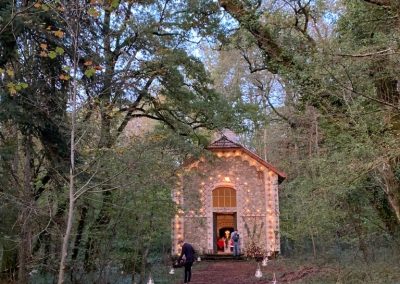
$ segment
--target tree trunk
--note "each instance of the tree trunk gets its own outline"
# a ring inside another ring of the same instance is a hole
[[[369,201],[371,205],[375,210],[380,219],[384,224],[387,232],[393,237],[395,238],[395,235],[400,225],[391,206],[390,207],[389,201],[385,193],[382,193],[382,189],[376,185],[374,185],[365,189],[369,191],[365,194],[369,197]],[[372,179],[367,181],[370,183],[373,183]],[[367,193],[369,192],[372,194]]]
[[[114,71],[116,59],[111,47],[111,36],[110,32],[111,18],[111,12],[106,8],[103,25],[103,40],[105,63],[104,85],[103,85],[100,96],[100,104],[101,126],[100,134],[99,149],[105,148],[110,149],[114,142],[111,132],[111,119],[110,112],[111,100],[113,89],[112,82],[112,78]],[[96,240],[90,234],[93,230],[97,230],[106,225],[109,224],[110,218],[107,209],[112,197],[112,193],[108,191],[109,185],[104,183],[102,187],[103,192],[102,193],[103,199],[100,210],[94,223],[89,230],[89,236],[85,246],[84,245],[85,255],[84,262],[87,269],[91,268],[91,262],[90,258],[91,254],[91,250],[96,244]],[[79,246],[80,240],[74,244],[77,248]]]
[[[62,245],[61,257],[59,271],[58,280],[58,284],[63,284],[64,282],[67,254],[68,256],[68,246],[72,228],[72,224],[74,213],[74,188],[73,183],[74,185],[72,165],[71,168],[70,178],[69,195],[69,208],[67,221],[67,225]]]
[[[77,230],[76,238],[74,244],[72,255],[71,257],[72,261],[75,261],[77,259],[79,252],[79,245],[81,242],[81,241],[86,223],[87,216],[88,210],[88,205],[85,201],[84,203],[80,209],[80,218],[78,223]]]
[[[311,239],[312,240],[313,252],[314,259],[318,258],[317,257],[316,250],[316,246],[313,233],[311,228],[309,228]]]
[[[398,164],[397,158],[383,162],[381,170],[379,168],[384,184],[384,190],[387,196],[389,202],[396,216],[398,222],[400,225],[400,181],[396,178],[394,170]],[[378,98],[392,105],[398,106],[400,101],[400,93],[398,90],[398,79],[391,77],[381,77],[382,72],[384,72],[383,67],[386,62],[382,61],[378,66],[375,71],[376,76],[375,81],[375,86]],[[398,114],[392,115],[389,110],[385,115],[391,129],[393,131],[399,135],[399,131],[395,128],[398,122]]]
[[[135,281],[136,268],[137,264],[136,259],[137,259],[139,250],[137,249],[135,249],[135,252],[133,257],[133,261],[132,272],[131,271],[132,275],[132,279],[131,283],[133,284],[137,283]]]
[[[387,161],[382,164],[382,166],[379,170],[380,176],[381,174],[383,184],[383,188],[386,194],[388,201],[396,216],[398,222],[400,225],[400,183],[397,179],[395,175],[393,163],[396,161]]]
[[[62,244],[61,256],[58,279],[58,284],[63,284],[64,282],[69,243],[74,215],[75,203],[75,199],[74,195],[75,191],[75,145],[76,111],[77,85],[78,51],[79,24],[80,16],[80,4],[77,0],[75,7],[77,14],[73,20],[74,22],[74,31],[72,31],[74,53],[73,56],[73,87],[71,95],[71,128],[70,151],[70,161],[69,184],[69,208],[68,212],[67,219],[66,229]]]
[[[33,205],[32,198],[32,138],[30,134],[27,134],[24,138],[24,155],[25,153],[24,162],[24,177],[23,188],[21,198],[23,204],[21,210],[19,218],[19,223],[21,224],[20,237],[20,242],[18,256],[19,269],[18,270],[18,283],[28,283],[28,270],[27,265],[31,258],[31,243],[32,235],[31,231],[30,214]]]
[[[140,275],[140,282],[141,284],[145,284],[146,279],[146,275],[147,259],[148,254],[149,250],[149,248],[148,247],[144,248],[144,249],[142,253],[142,259]]]
[[[360,212],[359,214],[360,209],[357,205],[353,204],[348,204],[349,214],[350,220],[351,222],[358,239],[359,243],[359,248],[363,255],[363,258],[366,263],[369,263],[370,260],[369,255],[369,250],[364,235],[364,231],[362,225],[362,223],[359,217]]]

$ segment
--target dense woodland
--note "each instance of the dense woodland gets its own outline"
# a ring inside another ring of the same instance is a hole
[[[287,173],[288,177],[280,189],[281,258],[303,265],[317,263],[336,268],[322,283],[398,283],[400,279],[400,72],[400,2],[396,0],[141,0],[35,0],[1,0],[0,5],[0,261],[0,279],[25,283],[118,283],[145,283],[149,271],[161,273],[170,253],[171,218],[178,208],[170,201],[176,173],[185,160],[205,155],[204,148],[219,130],[230,129],[239,134],[242,143]]]

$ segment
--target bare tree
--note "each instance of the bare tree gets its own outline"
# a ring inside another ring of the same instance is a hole
[[[72,86],[70,87],[71,93],[70,99],[71,101],[71,123],[70,156],[69,186],[69,208],[67,218],[66,230],[63,238],[61,256],[59,269],[58,282],[60,284],[64,283],[65,267],[68,251],[68,246],[72,229],[72,225],[75,207],[75,167],[75,137],[76,125],[77,85],[78,85],[77,78],[78,62],[79,58],[78,53],[79,24],[80,20],[81,8],[79,0],[75,0],[75,15],[72,19],[73,23],[69,25],[72,39],[73,39],[73,60],[72,64],[73,70]]]

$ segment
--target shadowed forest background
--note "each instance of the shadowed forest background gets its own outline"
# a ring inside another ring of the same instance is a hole
[[[239,134],[242,143],[285,172],[288,177],[280,189],[281,257],[300,266],[314,263],[335,268],[320,283],[399,283],[400,279],[400,72],[400,3],[396,0],[159,0],[22,1],[2,0],[0,7],[0,281],[44,283],[145,283],[149,272],[161,279],[166,279],[171,243],[171,218],[179,208],[170,200],[176,173],[185,160],[206,155],[204,148],[218,132],[229,128]]]

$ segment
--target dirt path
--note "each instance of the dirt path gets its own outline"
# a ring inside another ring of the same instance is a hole
[[[262,278],[258,279],[254,276],[258,265],[254,262],[241,262],[227,261],[223,262],[214,262],[197,264],[200,266],[193,268],[191,284],[209,284],[213,283],[224,284],[272,284],[274,272],[278,283],[291,283],[294,281],[301,280],[307,277],[322,273],[333,272],[328,269],[323,269],[316,267],[301,267],[293,271],[287,270],[289,269],[282,264],[278,264],[272,261],[270,261],[266,267],[260,266],[263,276]],[[183,271],[179,271],[178,273],[183,273]]]

